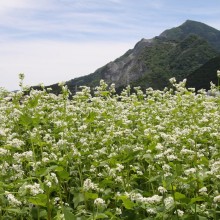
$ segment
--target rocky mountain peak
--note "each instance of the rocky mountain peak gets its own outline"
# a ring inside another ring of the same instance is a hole
[[[85,85],[93,88],[98,85],[101,79],[105,80],[108,84],[115,83],[116,88],[119,91],[127,85],[136,86],[140,86],[144,89],[150,87],[157,89],[162,89],[167,86],[169,86],[169,78],[176,77],[178,81],[186,78],[196,70],[212,59],[220,55],[220,31],[200,22],[190,20],[186,20],[184,23],[177,27],[172,28],[151,39],[147,39],[143,38],[135,45],[133,49],[128,50],[125,54],[88,75],[73,79],[67,82],[68,87],[72,93],[76,92],[80,85]],[[59,93],[59,88],[57,84],[49,86],[53,88],[55,93]],[[207,82],[209,84],[208,79]]]
[[[198,36],[204,39],[210,43],[210,45],[211,45],[220,52],[220,31],[201,22],[190,20],[186,20],[182,25],[166,30],[160,34],[160,37],[164,37],[170,40],[175,40],[177,41],[182,40],[188,36],[193,34]]]

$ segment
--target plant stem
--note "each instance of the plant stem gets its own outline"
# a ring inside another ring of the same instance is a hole
[[[50,197],[49,188],[47,191],[47,220],[51,220],[51,215],[50,202],[49,195]]]
[[[174,192],[173,184],[171,182],[172,192],[173,198],[174,200],[175,210],[177,218],[179,220],[179,217],[177,209],[175,197]]]

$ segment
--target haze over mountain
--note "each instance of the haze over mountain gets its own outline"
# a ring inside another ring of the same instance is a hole
[[[189,84],[193,87],[198,87],[195,77],[202,77],[197,70],[203,70],[202,66],[206,64],[209,61],[215,62],[215,58],[220,55],[220,31],[200,22],[188,20],[178,27],[166,30],[159,35],[151,39],[143,39],[136,44],[133,49],[128,50],[125,54],[113,61],[98,69],[93,73],[82,77],[76,78],[66,82],[70,91],[75,92],[79,86],[84,85],[94,87],[98,85],[101,79],[105,80],[108,84],[115,83],[116,89],[120,90],[124,87],[129,84],[132,86],[140,86],[144,89],[148,87],[151,87],[155,89],[162,89],[169,85],[169,78],[174,77],[178,80],[181,80],[190,76],[189,79],[193,79],[194,84]],[[206,73],[204,84],[207,89],[210,82],[209,73]],[[59,92],[58,83],[50,86],[55,92]],[[216,70],[212,70],[216,75]],[[219,62],[216,67],[220,66]]]

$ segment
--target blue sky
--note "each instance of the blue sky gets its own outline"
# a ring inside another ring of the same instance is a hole
[[[47,85],[58,82],[69,80],[78,76],[85,75],[95,71],[96,69],[117,58],[135,45],[140,39],[145,38],[149,39],[160,34],[164,30],[181,25],[186,19],[200,21],[220,30],[220,0],[123,0],[12,0],[0,0],[0,49],[0,87],[4,87],[10,90],[18,89],[18,72],[24,72],[26,76],[25,83],[29,85],[35,85],[41,83]]]

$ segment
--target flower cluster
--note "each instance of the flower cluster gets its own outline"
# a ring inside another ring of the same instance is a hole
[[[6,195],[6,197],[9,203],[12,207],[20,206],[23,204],[21,202],[16,199],[14,195],[7,192],[5,193]]]
[[[19,192],[20,190],[20,194],[24,195],[29,194],[35,196],[39,194],[45,193],[43,192],[45,191],[41,188],[40,184],[36,183],[32,184],[24,184],[21,188],[20,186]]]
[[[94,200],[94,204],[97,206],[104,206],[105,205],[105,201],[101,198],[98,198]]]
[[[67,216],[73,219],[127,219],[131,218],[144,219],[193,219],[197,217],[203,219],[217,219],[220,206],[220,191],[219,187],[220,173],[220,162],[219,158],[220,144],[219,126],[220,116],[220,96],[207,94],[204,90],[185,89],[185,81],[178,83],[173,77],[170,81],[174,87],[160,91],[149,88],[145,92],[136,86],[133,91],[128,85],[119,95],[115,93],[115,85],[109,86],[103,81],[93,90],[87,87],[79,88],[75,95],[70,94],[66,85],[60,84],[61,94],[57,95],[48,92],[47,88],[42,85],[41,90],[27,89],[12,93],[0,89],[0,190],[0,202],[1,206],[0,219],[62,219]],[[211,93],[216,94],[217,87],[211,84]],[[23,81],[23,74],[19,80]]]

